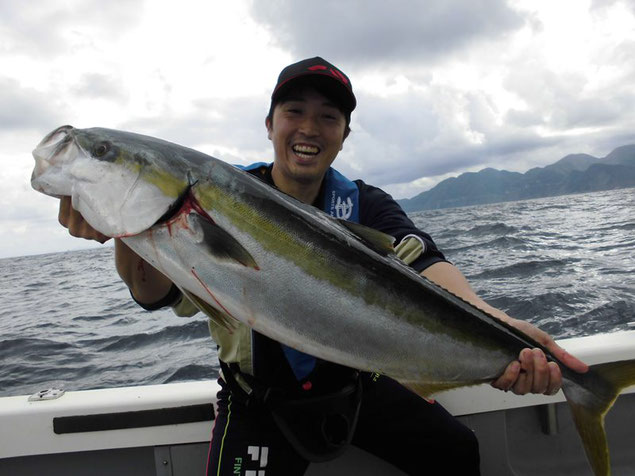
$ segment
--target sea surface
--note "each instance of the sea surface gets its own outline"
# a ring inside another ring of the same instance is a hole
[[[135,305],[115,271],[111,245],[90,250],[2,259],[0,267],[0,396],[30,394],[49,387],[78,390],[216,378],[218,370],[216,347],[208,335],[206,319],[200,315],[189,318],[177,318],[168,310],[148,312]],[[480,206],[428,211],[410,214],[416,224],[431,234],[448,259],[462,270],[479,294],[492,304],[514,316],[534,323],[558,338],[588,335],[635,328],[635,188]]]

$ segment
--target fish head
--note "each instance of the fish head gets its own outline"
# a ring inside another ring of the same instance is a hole
[[[132,236],[148,229],[167,213],[189,186],[189,174],[181,161],[173,160],[174,144],[138,134],[100,128],[76,129],[71,126],[62,126],[49,133],[32,152],[36,162],[31,179],[32,188],[53,197],[72,196],[72,207],[77,210],[92,227],[107,236],[116,237]]]

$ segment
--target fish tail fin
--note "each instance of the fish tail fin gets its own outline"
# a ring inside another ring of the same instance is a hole
[[[579,385],[567,380],[563,387],[563,391],[572,412],[574,421],[582,441],[587,457],[596,476],[608,476],[610,472],[610,460],[607,440],[604,425],[604,418],[623,389],[635,384],[635,359],[590,366],[590,372],[584,376],[589,385]]]

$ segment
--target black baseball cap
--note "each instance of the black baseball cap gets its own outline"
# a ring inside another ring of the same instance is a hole
[[[274,103],[287,92],[291,85],[296,83],[300,79],[307,79],[323,81],[338,101],[339,105],[348,113],[352,112],[356,106],[356,99],[352,89],[352,85],[349,78],[340,70],[332,64],[320,57],[314,57],[297,62],[284,68],[279,75],[278,80],[271,97],[272,101],[272,109]]]

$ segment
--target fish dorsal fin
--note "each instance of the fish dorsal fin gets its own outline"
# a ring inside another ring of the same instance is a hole
[[[238,321],[233,317],[226,313],[215,308],[194,294],[186,290],[181,289],[185,297],[191,301],[199,310],[205,314],[214,322],[225,329],[231,334],[237,327]]]
[[[206,218],[197,213],[189,213],[188,220],[190,225],[201,231],[201,242],[205,245],[207,250],[217,259],[227,261],[232,261],[251,268],[259,269],[258,265],[251,255],[233,236],[217,225]]]
[[[391,236],[376,230],[360,224],[340,219],[336,220],[355,235],[367,246],[383,256],[386,256],[394,253],[394,244],[395,238]]]

